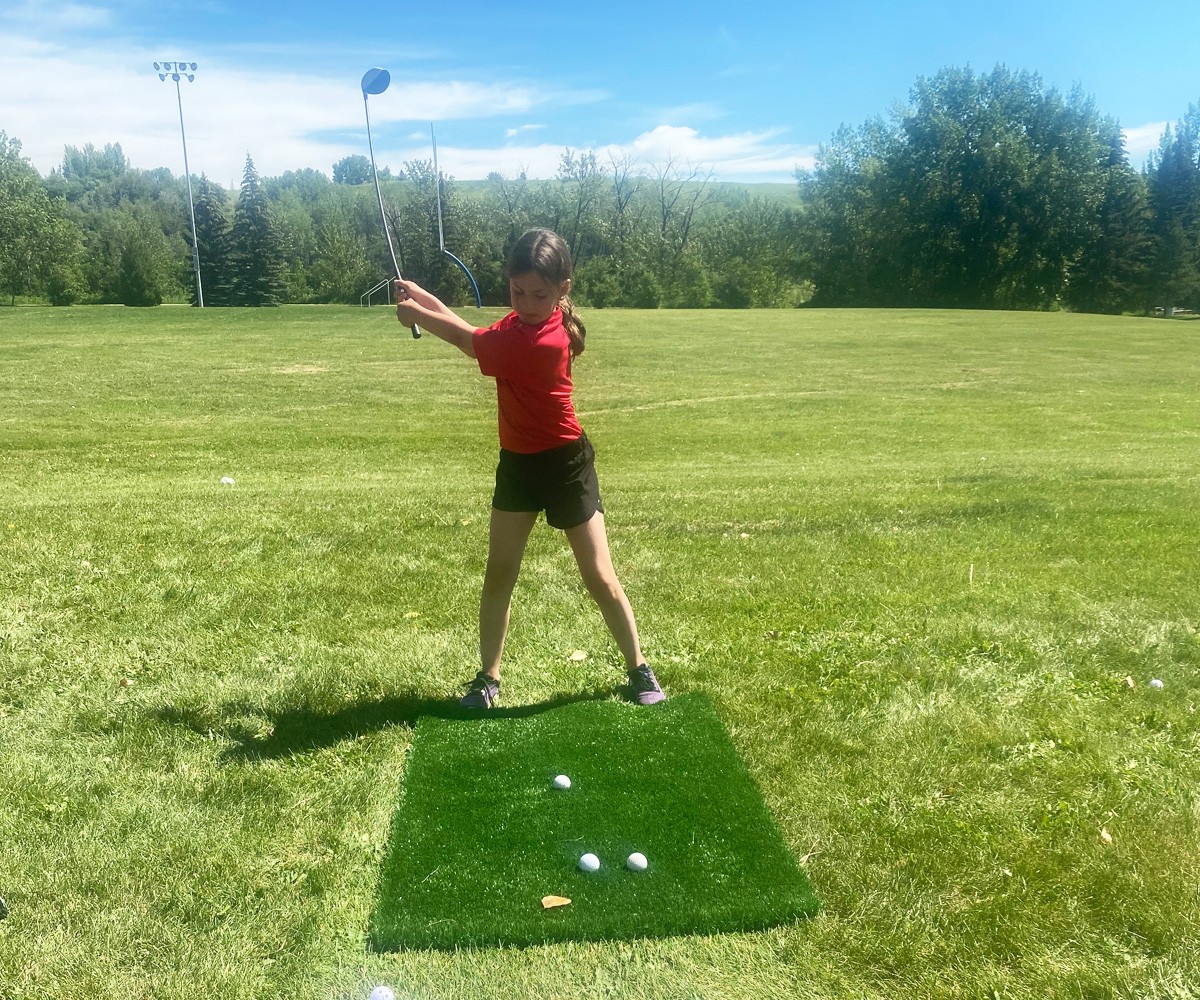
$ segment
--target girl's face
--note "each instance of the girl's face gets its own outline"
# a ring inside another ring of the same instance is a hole
[[[571,283],[569,279],[558,285],[548,281],[536,272],[528,273],[509,277],[510,301],[520,320],[525,324],[537,325],[545,322],[559,305],[561,299],[568,293]]]

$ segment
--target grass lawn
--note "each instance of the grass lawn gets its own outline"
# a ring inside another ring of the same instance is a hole
[[[475,613],[496,449],[493,387],[461,355],[430,337],[415,343],[385,310],[306,307],[254,311],[0,308],[0,897],[0,995],[6,1000],[97,997],[356,998],[385,981],[403,998],[1200,997],[1200,634],[1200,344],[1194,323],[1062,315],[941,312],[588,312],[589,348],[576,367],[577,405],[598,453],[613,551],[653,665],[670,693],[707,697],[823,905],[818,917],[755,933],[381,953],[369,947],[369,925],[415,729],[475,670]],[[511,707],[606,694],[622,679],[621,665],[560,537],[543,527],[533,537],[514,605],[503,692]]]

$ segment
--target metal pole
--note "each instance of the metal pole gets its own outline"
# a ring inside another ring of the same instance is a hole
[[[193,240],[193,256],[197,293],[197,302],[199,309],[204,307],[198,246],[198,242],[188,161],[181,96],[178,74],[176,74],[175,79],[179,109],[184,159],[187,182],[189,211]]]
[[[176,85],[187,187],[189,212],[193,241],[192,251],[195,276],[198,308],[204,306],[198,243],[186,142],[180,83],[181,73],[186,74],[190,83],[194,80],[195,64],[175,63],[165,62],[161,64],[156,62],[153,67],[159,74],[160,81],[164,81],[169,72]]]

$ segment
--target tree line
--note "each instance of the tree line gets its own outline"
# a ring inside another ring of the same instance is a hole
[[[842,127],[786,195],[764,194],[746,186],[715,183],[706,171],[673,159],[654,166],[567,149],[552,180],[496,175],[470,185],[435,175],[431,161],[408,161],[397,175],[379,171],[385,210],[404,272],[457,305],[474,300],[468,281],[439,247],[438,196],[440,192],[446,248],[469,265],[486,304],[508,300],[503,264],[508,247],[529,225],[549,225],[569,242],[578,267],[574,295],[590,306],[681,307],[904,306],[1146,312],[1158,306],[1200,306],[1200,107],[1192,105],[1141,170],[1131,167],[1119,126],[1078,89],[1064,96],[1032,74],[998,67],[988,75],[950,68],[916,82],[906,103],[857,127]],[[21,154],[20,141],[0,131],[0,296],[64,303],[105,302],[146,305],[197,298],[186,182],[166,169],[133,170],[118,145],[66,147],[62,165],[43,178]],[[248,155],[240,190],[229,191],[201,176],[193,192],[196,240],[205,305],[271,305],[296,302],[355,302],[388,275],[390,263],[368,158],[352,155],[333,165],[332,176],[311,168],[262,179]]]
[[[1062,306],[1091,313],[1145,312],[1157,306],[1200,306],[1200,107],[1192,105],[1174,129],[1168,127],[1143,171],[1131,168],[1117,121],[1099,114],[1092,100],[1077,89],[1065,97],[1030,73],[1016,73],[1000,67],[986,75],[950,68],[915,84],[907,104],[856,129],[842,128],[821,152],[815,172],[802,177],[810,264],[803,270],[814,286],[813,304],[1042,309]]]
[[[466,277],[440,250],[437,201],[440,187],[445,248],[468,264],[486,304],[508,301],[503,263],[508,247],[530,225],[551,226],[569,240],[577,265],[576,292],[581,302],[596,306],[794,306],[811,294],[798,270],[799,199],[752,195],[743,187],[712,184],[710,176],[672,161],[641,175],[630,160],[601,164],[594,151],[563,153],[557,177],[547,181],[493,174],[486,182],[466,185],[435,175],[431,161],[411,161],[395,176],[380,170],[384,208],[403,271],[456,305],[475,301]],[[55,304],[83,302],[146,305],[197,299],[186,183],[165,170],[132,169],[119,145],[67,147],[62,165],[44,179],[20,154],[20,142],[0,132],[0,206],[20,204],[18,213],[0,208],[0,296],[46,299]],[[367,157],[351,156],[334,165],[333,178],[311,168],[262,179],[248,155],[240,191],[231,192],[201,175],[192,191],[203,305],[273,305],[281,303],[355,303],[390,273],[390,260]]]

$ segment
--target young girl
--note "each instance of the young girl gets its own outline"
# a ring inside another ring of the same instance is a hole
[[[483,374],[496,379],[501,447],[491,514],[488,557],[481,597],[479,627],[481,668],[459,704],[471,708],[492,708],[499,697],[501,656],[509,622],[510,603],[528,538],[542,510],[551,526],[563,530],[585,583],[626,661],[630,698],[642,706],[661,702],[665,696],[641,652],[634,615],[611,561],[591,445],[574,414],[570,363],[584,350],[585,329],[568,298],[573,270],[569,248],[557,234],[544,228],[526,232],[514,247],[506,264],[512,312],[487,329],[478,329],[412,281],[396,280],[397,319],[406,326],[417,325],[476,359]]]

